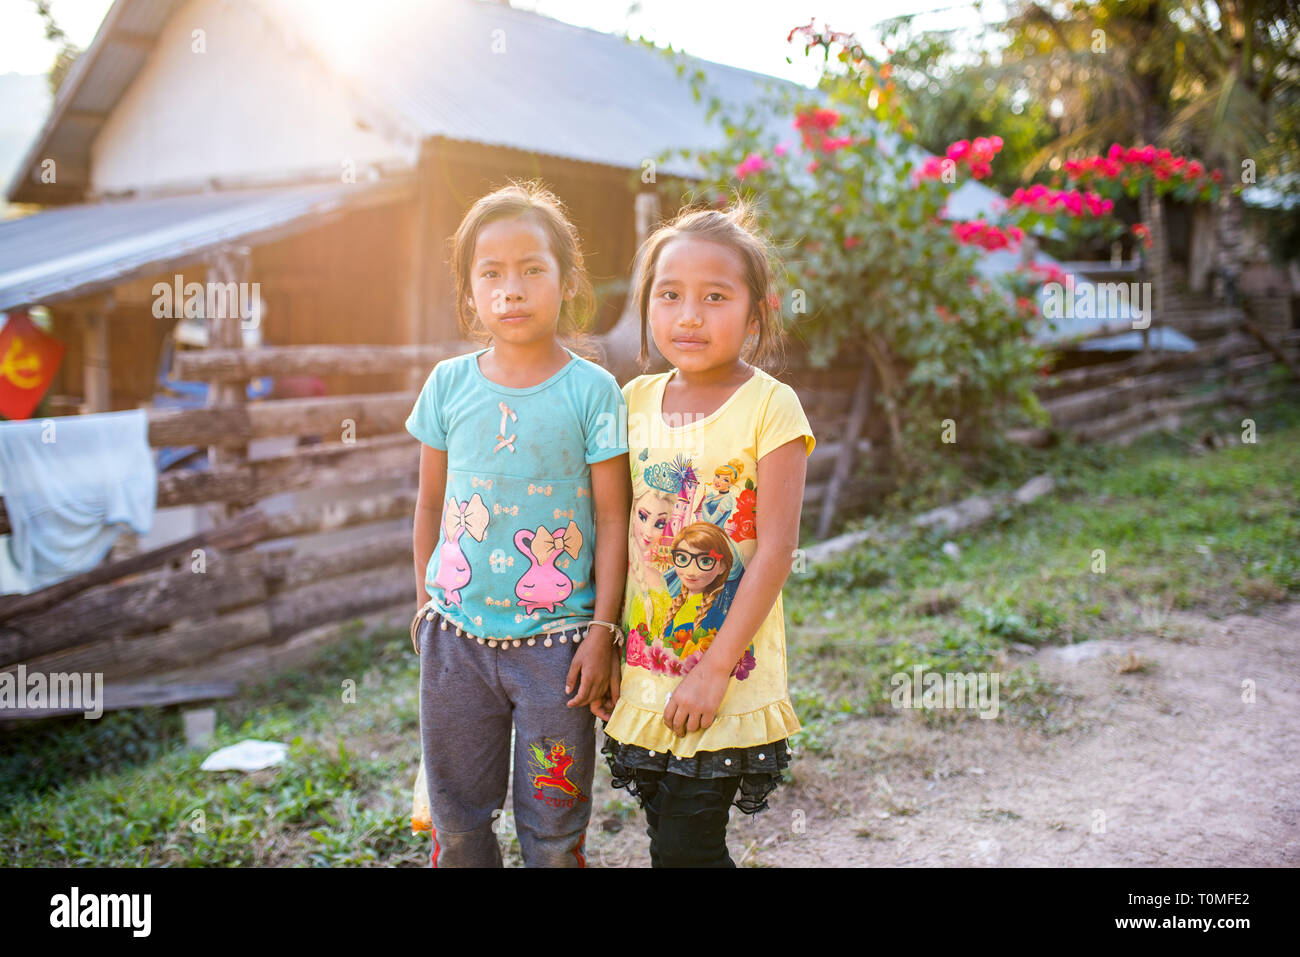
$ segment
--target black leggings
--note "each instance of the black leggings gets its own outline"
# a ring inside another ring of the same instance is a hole
[[[646,813],[652,867],[736,867],[727,850],[726,835],[730,808],[740,784],[740,776],[702,780],[671,773],[659,773],[642,770],[638,774],[639,795]]]

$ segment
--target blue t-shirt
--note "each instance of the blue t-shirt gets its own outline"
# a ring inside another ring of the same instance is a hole
[[[569,351],[571,361],[546,381],[528,388],[505,387],[487,379],[477,364],[485,349],[439,362],[431,372],[406,423],[406,429],[424,444],[447,451],[447,479],[438,542],[426,570],[426,587],[440,613],[472,635],[488,639],[525,638],[590,622],[594,608],[593,552],[594,529],[590,464],[627,453],[626,439],[617,426],[626,416],[622,392],[611,373]]]

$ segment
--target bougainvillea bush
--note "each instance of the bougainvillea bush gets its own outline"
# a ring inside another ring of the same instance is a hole
[[[1064,281],[1063,274],[1022,247],[1029,232],[1067,239],[1117,239],[1129,229],[1140,242],[1150,240],[1146,225],[1121,223],[1114,215],[1115,198],[1155,182],[1158,192],[1207,199],[1217,194],[1218,179],[1201,164],[1151,147],[1112,147],[1108,155],[1067,162],[1065,181],[1027,186],[993,207],[990,217],[963,223],[944,216],[947,200],[964,182],[987,178],[1003,144],[998,135],[954,142],[940,158],[915,148],[912,129],[898,103],[889,65],[872,59],[852,36],[807,25],[791,31],[790,40],[823,55],[828,65],[817,93],[776,92],[730,117],[717,99],[710,102],[710,115],[722,113],[727,143],[715,151],[691,154],[706,171],[702,182],[682,186],[689,202],[722,205],[738,194],[757,209],[762,223],[782,251],[786,275],[782,312],[803,341],[815,366],[852,354],[872,373],[876,394],[888,422],[895,466],[915,476],[933,462],[943,434],[954,439],[970,464],[998,445],[1007,426],[1048,420],[1032,389],[1048,371],[1048,354],[1035,335],[1045,321],[1038,296],[1043,283]],[[976,263],[989,253],[1001,253],[1003,268],[987,279]],[[701,72],[691,79],[701,97]]]
[[[927,450],[945,451],[939,439],[947,421],[963,451],[985,450],[1012,421],[1045,421],[1032,389],[1048,357],[1033,335],[1040,316],[1031,296],[1044,277],[1028,270],[990,281],[976,269],[980,256],[997,249],[1017,253],[1025,234],[1013,221],[953,222],[942,214],[949,195],[962,181],[986,177],[1002,141],[996,137],[954,143],[946,157],[928,161],[912,144],[906,119],[897,107],[887,65],[877,67],[849,36],[819,32],[808,27],[793,31],[844,67],[827,71],[817,98],[782,91],[746,108],[741,117],[723,116],[729,139],[718,151],[692,154],[707,172],[702,182],[684,186],[689,202],[720,205],[738,194],[751,204],[783,255],[786,274],[781,308],[817,366],[850,354],[868,370],[889,427],[894,462],[905,472],[923,468]]]

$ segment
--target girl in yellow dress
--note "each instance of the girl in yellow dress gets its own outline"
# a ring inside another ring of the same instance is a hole
[[[789,762],[788,737],[800,728],[788,696],[781,588],[789,574],[797,542],[806,463],[815,441],[795,391],[753,364],[774,356],[782,336],[772,291],[771,254],[742,209],[689,211],[648,238],[640,253],[635,292],[642,322],[643,362],[649,334],[673,368],[665,374],[639,376],[624,386],[636,501],[647,506],[631,520],[645,532],[630,551],[623,624],[628,635],[617,700],[597,707],[606,722],[604,751],[616,784],[639,797],[647,818],[652,866],[735,866],[725,847],[729,807],[734,804],[747,814],[762,810]]]

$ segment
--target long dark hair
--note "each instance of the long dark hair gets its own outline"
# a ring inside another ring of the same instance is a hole
[[[457,314],[461,329],[468,336],[485,343],[491,338],[468,302],[471,296],[470,270],[479,233],[486,224],[505,219],[531,217],[546,233],[551,251],[558,262],[562,289],[572,277],[576,282],[576,293],[571,299],[562,301],[557,333],[561,341],[575,352],[587,358],[594,358],[595,351],[586,330],[595,312],[595,294],[587,272],[578,231],[569,219],[563,202],[539,181],[510,179],[509,184],[479,198],[468,211],[450,240],[450,260]]]
[[[670,223],[662,225],[647,238],[638,253],[638,267],[633,286],[641,325],[641,348],[638,358],[644,369],[649,357],[648,330],[648,308],[659,256],[669,242],[681,236],[688,236],[718,243],[736,251],[744,264],[744,280],[750,296],[751,316],[758,321],[758,339],[746,351],[745,360],[760,366],[783,358],[785,333],[779,317],[779,300],[773,285],[775,250],[757,229],[751,209],[738,198],[730,208],[721,210],[709,208],[684,210]]]

